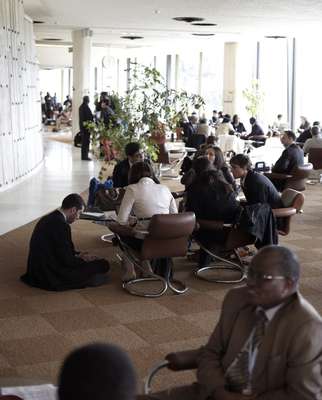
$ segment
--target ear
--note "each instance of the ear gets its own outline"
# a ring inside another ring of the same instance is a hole
[[[287,292],[293,292],[296,285],[296,283],[293,279],[289,278],[286,278],[284,282],[285,282],[285,290],[287,290]]]

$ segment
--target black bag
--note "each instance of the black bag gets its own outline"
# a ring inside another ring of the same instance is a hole
[[[77,147],[81,147],[82,143],[82,141],[81,132],[79,132],[75,135],[74,140],[74,146]]]
[[[104,188],[100,188],[95,194],[95,197],[94,206],[98,208],[103,211],[111,211],[118,210],[119,207],[123,198],[125,191],[123,188],[116,189],[114,188],[105,190]]]

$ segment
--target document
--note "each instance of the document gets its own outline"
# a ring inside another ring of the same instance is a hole
[[[13,387],[9,387],[1,388],[1,395],[15,395],[20,397],[24,400],[57,400],[57,389],[55,385],[49,384],[44,384],[40,385],[26,386]]]

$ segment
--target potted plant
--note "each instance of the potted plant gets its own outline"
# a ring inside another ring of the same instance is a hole
[[[246,101],[246,103],[245,107],[250,116],[255,118],[257,119],[264,98],[264,94],[261,90],[260,88],[260,84],[258,80],[253,80],[250,87],[245,89],[244,89],[242,93]]]

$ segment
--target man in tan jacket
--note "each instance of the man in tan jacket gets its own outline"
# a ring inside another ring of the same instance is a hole
[[[154,399],[199,400],[248,400],[252,399],[267,400],[305,400],[322,399],[322,320],[319,314],[298,292],[299,268],[298,259],[292,251],[282,246],[267,246],[259,251],[253,259],[248,272],[247,285],[229,291],[224,300],[220,319],[206,346],[202,350],[198,362],[197,381],[194,385],[175,388],[151,395]]]

